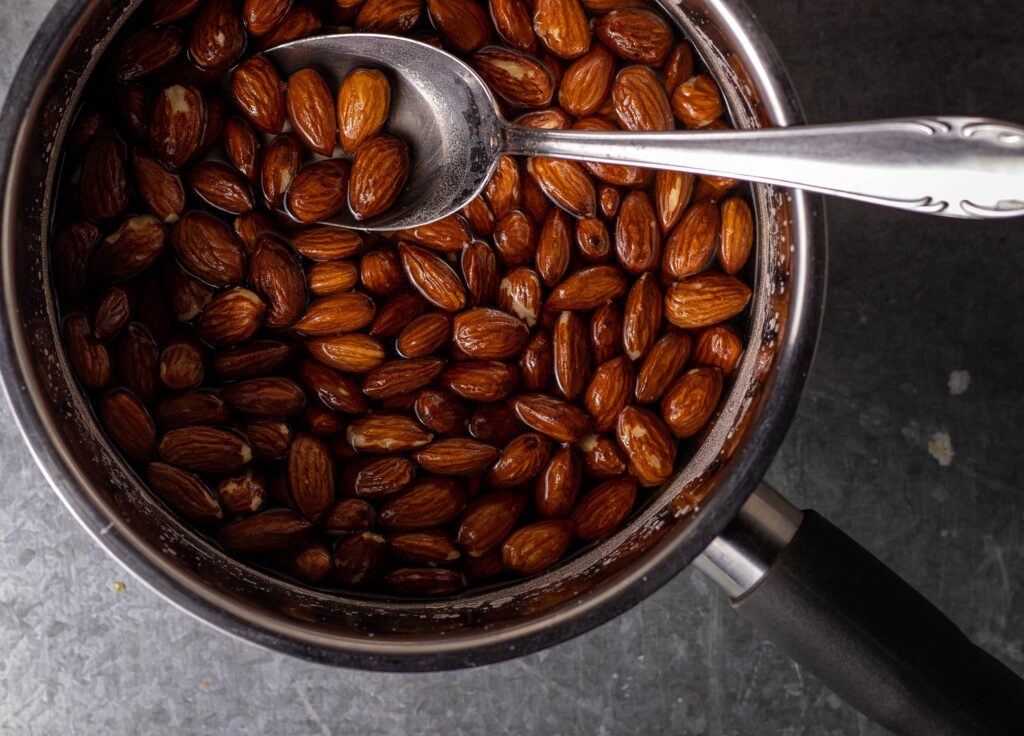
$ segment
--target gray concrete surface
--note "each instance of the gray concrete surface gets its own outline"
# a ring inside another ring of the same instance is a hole
[[[158,599],[99,551],[58,503],[16,435],[5,406],[0,409],[0,734],[557,734],[882,734],[730,613],[727,603],[694,572],[684,573],[649,600],[589,635],[521,660],[456,674],[395,676],[330,669],[279,656],[218,635]],[[852,204],[832,203],[829,305],[817,364],[798,417],[768,478],[793,499],[822,511],[936,601],[977,640],[1017,670],[1024,673],[1024,441],[1023,237],[1020,222],[986,225],[934,220]],[[929,112],[975,113],[1024,121],[1024,17],[1010,4],[994,0],[917,2],[882,0],[752,0],[790,68],[812,122]],[[0,94],[52,1],[0,0]]]

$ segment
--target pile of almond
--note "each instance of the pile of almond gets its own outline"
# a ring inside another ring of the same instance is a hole
[[[691,48],[656,9],[632,0],[150,0],[108,52],[68,138],[53,250],[53,277],[61,301],[68,358],[110,437],[161,500],[231,552],[314,585],[379,587],[398,595],[450,595],[474,583],[536,573],[623,526],[645,489],[657,489],[681,466],[713,416],[744,346],[739,331],[751,294],[753,214],[732,181],[604,163],[503,158],[484,194],[457,216],[385,237],[317,224],[347,206],[360,218],[385,210],[403,186],[409,163],[405,144],[387,132],[390,81],[379,70],[358,69],[334,92],[314,68],[283,79],[258,50],[335,27],[412,36],[464,57],[492,87],[508,118],[536,127],[637,131],[725,127],[723,102],[713,79],[695,71]]]

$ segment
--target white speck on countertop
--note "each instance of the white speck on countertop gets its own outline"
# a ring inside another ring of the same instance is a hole
[[[945,467],[952,464],[954,453],[950,436],[947,432],[940,431],[932,434],[928,442],[928,452],[941,466]]]
[[[970,385],[971,377],[969,371],[962,369],[958,369],[951,372],[948,381],[949,393],[954,396],[958,396],[966,393]]]

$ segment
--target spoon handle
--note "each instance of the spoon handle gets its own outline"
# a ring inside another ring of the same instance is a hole
[[[957,218],[990,219],[1024,215],[1024,127],[993,120],[970,117],[934,117],[740,131],[687,131],[643,133],[544,130],[507,125],[505,147],[507,153],[583,160],[606,161],[734,178],[814,191],[892,207]]]

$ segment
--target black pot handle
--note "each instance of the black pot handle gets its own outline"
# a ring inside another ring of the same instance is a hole
[[[867,551],[818,514],[807,510],[792,539],[784,546],[759,582],[731,602],[741,615],[760,627],[778,646],[858,710],[895,733],[918,736],[1021,736],[1024,732],[1024,681],[993,657],[972,643],[943,613]]]

